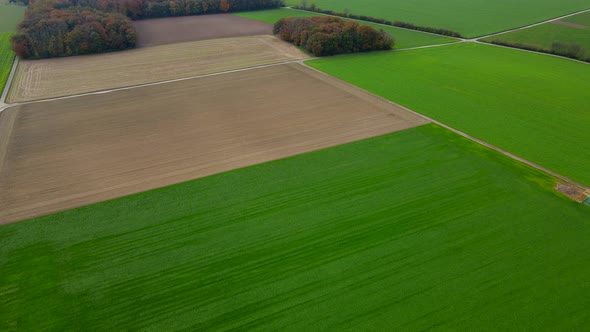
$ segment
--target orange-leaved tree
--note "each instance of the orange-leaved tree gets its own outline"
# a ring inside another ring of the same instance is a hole
[[[230,7],[228,0],[221,0],[220,5],[220,7],[221,11],[225,12],[229,12],[228,11]]]

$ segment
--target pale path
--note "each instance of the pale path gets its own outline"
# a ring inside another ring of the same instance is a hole
[[[590,194],[590,187],[589,187],[577,182],[537,164],[515,155],[509,152],[472,136],[468,134],[422,114],[382,97],[375,95],[383,100],[418,116],[447,129],[461,136],[488,148],[496,151],[510,158],[518,161],[534,168],[548,174],[569,184],[577,187]],[[328,74],[306,65],[305,66],[325,75],[333,77]],[[336,79],[346,83],[346,81],[341,80],[338,78],[334,78]],[[357,87],[361,89],[363,88]],[[369,91],[365,90],[369,93]]]
[[[0,112],[10,107],[47,102],[83,97],[87,96],[107,94],[119,91],[131,90],[139,88],[154,86],[202,78],[221,75],[241,72],[265,68],[277,66],[294,63],[303,63],[304,60],[291,60],[272,64],[250,67],[201,75],[197,75],[181,78],[150,83],[141,84],[124,87],[98,91],[59,97],[36,100],[30,101],[5,104],[0,108]],[[309,60],[313,60],[315,58],[309,58]]]
[[[522,30],[533,27],[548,23],[566,18],[580,14],[588,12],[590,12],[590,9],[587,9],[580,11],[569,14],[562,16],[550,19],[540,22],[513,29],[500,32],[492,34],[479,37],[474,40],[476,40],[490,37],[516,31]]]
[[[138,169],[137,172],[130,170],[124,173],[134,177],[127,181],[119,180],[103,189],[102,184],[110,177],[100,177],[100,181],[85,181],[95,188],[80,192],[64,193],[64,195],[56,195],[54,189],[47,188],[34,195],[41,195],[39,200],[36,203],[30,202],[31,193],[22,192],[27,185],[16,185],[18,181],[30,181],[28,180],[19,180],[14,182],[12,173],[5,170],[4,174],[0,173],[0,181],[3,177],[5,185],[10,184],[7,188],[17,196],[15,197],[27,197],[25,205],[14,203],[4,207],[4,217],[8,220],[14,220],[26,218],[55,211],[66,209],[120,196],[126,194],[137,192],[169,184],[188,180],[208,174],[231,169],[236,167],[263,162],[287,156],[288,155],[274,155],[269,159],[256,153],[253,154],[254,158],[241,159],[230,161],[228,164],[219,162],[210,164],[199,168],[187,168],[184,170],[173,171],[167,173],[158,171],[158,176],[142,174],[146,169]],[[99,98],[103,94],[130,93],[136,89],[160,86],[164,89],[169,85],[177,84],[183,82],[190,82],[191,80],[212,78],[252,71],[270,69],[272,66],[278,68],[292,64],[299,63],[303,64],[303,60],[298,59],[277,63],[218,72],[150,83],[80,94],[34,101],[12,104],[3,107],[18,107],[33,106],[33,104],[47,103],[47,106],[38,109],[36,112],[46,110],[51,109],[50,104],[62,101],[73,100],[79,98],[92,97]],[[351,84],[337,79],[327,74],[312,68],[305,66],[307,68],[317,73],[326,79],[338,80],[342,86],[346,86],[358,89],[367,94],[373,96],[394,107],[423,120],[424,122],[433,122],[459,135],[486,147],[490,148],[510,158],[526,164],[545,173],[549,174],[559,180],[587,191],[590,189],[587,187],[550,170],[501,149],[444,124],[385,99],[374,95]],[[0,123],[0,127],[2,127],[3,140],[6,146],[0,148],[0,160],[7,159],[1,164],[5,164],[9,159],[9,143],[11,137],[16,137],[19,131],[15,130],[16,134],[10,134],[17,118],[17,112],[21,112],[18,108],[14,111],[8,112],[8,114],[0,114],[4,123]],[[35,190],[39,190],[39,184],[46,179],[60,178],[52,176],[42,176],[35,181],[34,177],[33,168],[29,171],[18,171],[22,174],[27,174],[27,179],[34,178],[31,181],[35,182]],[[52,158],[51,155],[46,155],[48,151],[43,150],[36,153],[29,161],[35,163],[43,161],[45,157]],[[66,169],[66,165],[59,164],[64,157],[64,155],[54,161],[60,166],[55,169],[56,172],[62,169]],[[411,48],[415,49],[444,46],[450,44],[440,44]],[[372,135],[376,135],[380,133],[379,130],[391,131],[393,127],[385,127],[376,131],[372,131]],[[348,141],[337,138],[333,144],[343,144]],[[17,167],[22,170],[28,167],[28,162]],[[39,130],[33,130],[27,135],[32,137]],[[145,162],[146,165],[157,165],[156,161]],[[145,157],[137,156],[136,160],[142,160],[147,161]],[[115,165],[125,165],[126,163],[120,160]],[[68,186],[75,189],[78,185],[72,183]],[[348,139],[359,138],[360,136],[351,135]],[[101,99],[97,99],[96,105],[100,107]],[[313,144],[315,150],[322,147]],[[476,42],[478,41],[466,40],[461,42]],[[110,103],[114,97],[106,98]],[[290,148],[282,146],[280,151]],[[76,171],[71,171],[67,174],[76,174]],[[343,120],[337,117],[330,117],[333,119]],[[351,127],[347,132],[352,133]],[[363,131],[358,134],[366,135]],[[131,151],[125,155],[132,155]],[[108,162],[106,158],[103,158],[104,162]],[[85,176],[92,176],[89,172]],[[66,153],[59,150],[60,154]],[[58,180],[58,184],[64,182]],[[47,117],[51,118],[52,116],[48,114]],[[130,188],[135,188],[129,192]],[[228,167],[230,164],[235,166]],[[72,101],[73,104],[78,101]],[[50,121],[59,121],[56,119]],[[85,121],[79,121],[81,124]],[[155,133],[159,131],[151,131]],[[306,152],[302,150],[300,153]],[[19,198],[18,201],[23,202]]]
[[[6,106],[5,101],[17,67],[18,66],[19,58],[15,56],[11,69],[10,73],[0,97],[0,113]]]
[[[500,45],[480,41],[480,39],[491,37],[515,31],[522,30],[559,20],[580,14],[590,12],[590,9],[586,9],[581,11],[576,12],[555,18],[553,18],[540,22],[505,31],[479,37],[469,39],[465,38],[460,38],[447,36],[416,30],[367,21],[356,19],[353,20],[387,27],[390,27],[424,33],[439,36],[447,37],[457,39],[457,42],[430,45],[406,48],[403,48],[392,50],[394,52],[439,47],[468,42],[478,43],[528,52],[538,54],[546,55],[577,62],[587,65],[590,65],[590,63],[558,55],[532,51],[519,48]],[[297,9],[290,7],[283,7],[287,9],[317,14],[325,16],[338,17],[343,18],[340,16],[313,12],[305,10]]]
[[[590,11],[590,8],[583,10],[579,11],[540,22],[508,30],[478,37],[469,39],[446,36],[447,37],[452,38],[459,39],[466,42],[472,42],[477,40],[494,36],[515,31],[521,30],[532,27],[555,21],[570,17]],[[389,27],[397,28],[411,31],[415,31],[428,34],[439,36],[445,36],[445,35],[438,34],[411,29],[389,25],[368,21],[357,19],[353,19],[353,20],[361,22],[373,24],[382,26]],[[290,7],[283,7],[283,8],[292,10],[299,11],[321,15],[326,16],[338,17],[343,18],[342,16],[333,15],[299,9],[294,8]]]
[[[18,105],[4,111],[0,119],[14,130],[2,130],[8,135],[4,166],[0,175],[0,224],[60,211],[227,171],[386,134],[428,123],[425,119],[385,101],[354,86],[317,72],[297,63],[291,63],[160,84],[78,97]]]
[[[21,61],[18,66],[6,100],[11,103],[45,99],[73,95],[156,82],[264,65],[309,58],[309,56],[290,44],[270,35],[260,35],[206,40],[133,49],[124,51],[64,58],[57,58],[29,61]]]
[[[294,60],[281,63],[246,68],[204,75],[198,75],[190,77],[166,81],[152,83],[94,92],[83,94],[49,99],[5,105],[4,108],[0,108],[0,112],[4,109],[15,106],[47,102],[65,99],[77,98],[87,96],[113,93],[118,91],[131,90],[139,88],[167,84],[201,78],[228,74],[271,67],[284,65],[292,63],[297,63],[304,64],[304,60]],[[443,127],[477,143],[487,147],[513,159],[526,164],[545,173],[549,174],[560,180],[590,192],[590,188],[566,177],[511,153],[467,134],[452,127],[416,112],[403,106],[388,100],[384,99],[389,103],[393,104],[405,110]],[[332,76],[305,65],[305,67],[310,68],[315,71],[320,72],[324,75]],[[450,44],[441,44],[439,45],[431,45],[428,47],[438,47]],[[502,47],[497,44],[492,46]],[[539,54],[539,53],[530,51],[528,52]],[[487,43],[481,43],[487,45],[492,45]]]

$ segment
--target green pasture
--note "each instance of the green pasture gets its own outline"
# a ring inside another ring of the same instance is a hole
[[[395,49],[416,47],[429,45],[449,43],[457,41],[457,39],[410,30],[393,27],[365,22],[359,22],[360,24],[371,26],[378,30],[381,29],[390,34],[395,38]],[[273,24],[282,18],[291,17],[305,17],[318,16],[323,14],[306,12],[292,9],[275,9],[269,10],[237,13],[233,15]]]
[[[490,42],[496,40],[531,45],[543,48],[549,50],[552,48],[552,43],[557,41],[572,44],[578,44],[586,49],[585,57],[590,57],[590,12],[586,12],[569,18],[562,19],[561,21],[578,24],[586,28],[566,26],[554,23],[547,23],[537,26],[525,29],[507,33],[483,39],[485,41]]]
[[[11,32],[15,32],[17,24],[23,20],[26,8],[25,6],[9,5],[0,5],[0,33]]]
[[[500,330],[581,330],[590,324],[586,308],[590,292],[587,281],[590,270],[590,208],[552,192],[553,179],[434,125],[425,126],[230,172],[0,227],[0,330],[164,331],[253,330],[285,331]]]
[[[586,12],[586,13],[579,14],[562,19],[560,20],[563,21],[573,23],[586,26],[586,27],[590,28],[590,12]]]
[[[318,8],[340,12],[347,8],[354,14],[409,22],[419,25],[450,29],[459,32],[468,37],[473,37],[485,35],[535,23],[574,12],[590,8],[590,3],[586,0],[563,0],[559,1],[551,0],[499,0],[495,1],[479,0],[416,0],[412,1],[402,0],[307,0],[307,6],[314,2]],[[301,0],[287,0],[287,5],[301,5]]]
[[[11,49],[10,40],[11,33],[0,33],[0,95],[1,95],[11,70],[15,56]]]
[[[587,168],[590,163],[590,109],[587,104],[590,99],[590,65],[539,54],[475,43],[463,43],[433,48],[407,51],[365,54],[327,58],[306,62],[311,66],[352,83],[439,121],[582,183],[590,186],[590,173]]]

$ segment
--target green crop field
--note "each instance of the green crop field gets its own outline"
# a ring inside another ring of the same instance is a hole
[[[569,26],[565,24],[548,23],[537,26],[500,35],[487,38],[483,40],[490,42],[494,40],[531,45],[550,50],[552,47],[552,43],[556,41],[579,45],[586,49],[585,57],[590,57],[590,12],[584,13],[560,20],[567,23],[573,23],[580,26]]]
[[[7,5],[0,5],[0,33],[9,32],[16,32],[16,27],[19,22],[23,20],[26,8],[25,6]]]
[[[15,56],[10,47],[10,33],[0,33],[0,95],[1,95],[11,70],[14,59]]]
[[[416,47],[423,46],[455,42],[458,39],[430,34],[404,29],[369,23],[370,22],[359,22],[360,24],[372,26],[376,29],[381,29],[395,37],[395,49]],[[246,18],[273,24],[282,18],[289,17],[305,17],[318,16],[322,14],[312,13],[290,9],[275,9],[273,10],[269,10],[249,12],[243,12],[234,14],[234,15]]]
[[[468,37],[473,37],[485,35],[535,23],[581,10],[590,8],[590,3],[586,0],[563,0],[559,1],[551,0],[499,0],[495,1],[479,0],[422,0],[418,1],[396,0],[307,0],[308,6],[313,2],[318,8],[342,12],[347,8],[354,14],[366,15],[381,18],[410,22],[415,24],[449,29],[457,31]],[[287,0],[287,5],[300,5],[302,0]]]
[[[590,110],[587,105],[590,98],[590,65],[539,54],[475,43],[464,43],[427,49],[333,57],[307,62],[311,66],[343,79],[506,150],[580,182],[590,186],[590,145]]]
[[[590,12],[585,12],[587,13],[584,13],[568,17],[560,20],[561,21],[569,22],[572,23],[586,26],[586,27],[590,28]]]
[[[243,169],[0,227],[0,330],[38,331],[43,330],[150,330],[155,331],[192,330],[359,331],[380,330],[582,330],[590,324],[587,312],[590,250],[590,209],[552,192],[553,179],[434,125],[425,126]]]

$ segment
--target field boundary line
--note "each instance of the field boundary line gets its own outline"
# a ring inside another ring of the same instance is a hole
[[[305,60],[312,60],[317,58],[310,58],[306,59],[297,59],[275,63],[249,67],[213,73],[189,76],[187,77],[161,81],[148,83],[140,84],[117,88],[84,93],[43,99],[7,104],[0,106],[0,112],[8,108],[17,106],[61,100],[70,99],[87,96],[106,94],[115,92],[135,89],[140,88],[172,83],[196,79],[234,73],[260,69],[294,63],[298,63]]]
[[[559,17],[553,18],[543,21],[516,28],[495,33],[478,37],[474,38],[473,41],[476,41],[480,39],[492,37],[503,34],[530,28],[544,24],[548,23],[565,18],[566,18],[580,14],[590,11],[590,7],[589,9],[586,9],[565,15]]]
[[[400,29],[415,32],[427,34],[440,37],[444,37],[459,40],[463,40],[460,38],[449,36],[418,30],[401,27],[379,23],[364,20],[356,19],[334,15],[316,12],[300,9],[292,8],[294,7],[287,6],[282,8],[291,10],[298,11],[320,15],[334,17],[366,23],[387,27]]]
[[[356,20],[356,21],[374,24],[382,26],[392,27],[406,30],[411,31],[420,32],[441,37],[445,37],[457,39],[461,40],[466,42],[475,41],[479,39],[491,37],[502,34],[520,30],[529,28],[565,18],[573,16],[584,13],[590,11],[590,8],[582,10],[561,16],[543,21],[527,25],[512,29],[500,31],[495,33],[472,38],[460,38],[433,33],[424,31],[405,28],[396,26],[373,22],[357,19],[353,19],[340,16],[322,13],[300,9],[294,8],[290,6],[286,6],[281,8],[310,13],[327,16],[338,17],[345,19]]]
[[[476,40],[471,43],[493,46],[508,49],[521,51],[535,54],[549,56],[562,59],[571,61],[586,65],[590,65],[590,62],[587,62],[576,59],[571,58],[554,54],[547,53],[534,51],[521,48],[502,45]]]
[[[5,102],[11,84],[19,61],[19,58],[15,55],[11,69],[0,98],[0,112],[2,111],[2,107],[1,106],[6,103]]]
[[[423,49],[439,47],[454,45],[458,44],[465,43],[465,41],[460,40],[455,42],[450,43],[438,44],[421,46],[411,47],[407,48],[393,49],[388,52],[391,52],[408,51],[412,50]]]
[[[395,28],[428,34],[441,37],[445,37],[458,40],[455,42],[421,46],[407,48],[393,49],[390,51],[404,51],[430,48],[463,43],[476,43],[497,46],[512,49],[516,49],[538,54],[542,54],[573,61],[588,65],[590,63],[583,61],[557,55],[521,49],[519,48],[493,44],[488,42],[480,41],[480,39],[491,37],[502,34],[525,29],[544,24],[554,21],[573,16],[587,12],[590,12],[590,9],[586,9],[572,13],[566,15],[521,27],[492,34],[473,38],[460,38],[448,36],[427,32],[400,27],[379,23],[356,19],[347,18],[336,15],[327,14],[299,9],[298,9],[289,6],[281,8],[297,11],[316,14],[325,16],[336,17],[382,26]]]
[[[500,153],[512,159],[525,164],[536,169],[552,176],[568,184],[575,186],[584,191],[590,191],[590,187],[584,185],[535,163],[511,153],[496,146],[479,139],[466,133],[445,124],[408,108],[392,101],[388,99],[375,94],[367,90],[317,69],[309,66],[302,61],[300,63],[304,66],[313,70],[329,76],[342,82],[356,87],[385,101],[404,110],[440,126],[474,142]]]

